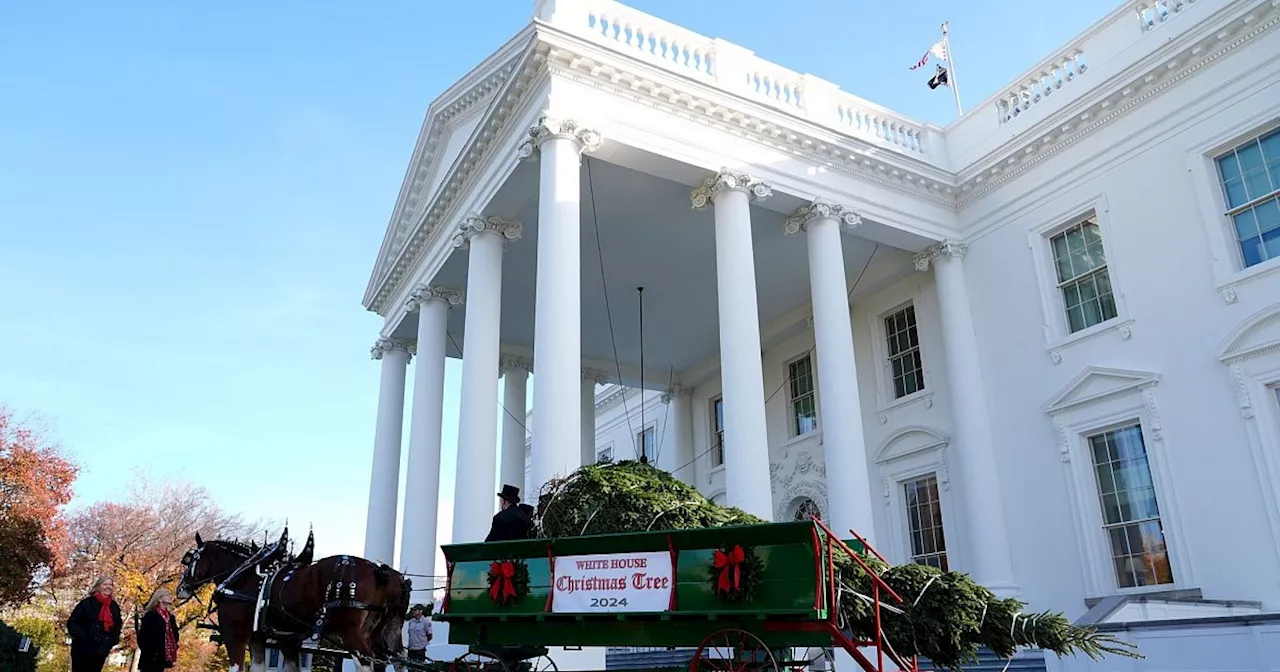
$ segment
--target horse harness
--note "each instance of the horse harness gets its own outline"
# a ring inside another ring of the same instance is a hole
[[[356,562],[351,556],[343,555],[338,560],[335,575],[325,584],[324,601],[318,611],[310,634],[311,638],[320,639],[330,610],[337,609],[352,609],[383,613],[387,612],[387,607],[376,605],[357,599]],[[268,628],[268,617],[272,614],[282,615],[302,625],[306,623],[272,602],[273,588],[278,580],[283,591],[301,566],[287,564],[274,567],[265,574],[256,601],[254,631],[272,635],[296,635],[301,633]]]

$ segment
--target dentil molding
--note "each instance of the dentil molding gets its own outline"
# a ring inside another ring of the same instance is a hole
[[[793,235],[803,231],[807,231],[808,226],[813,220],[822,219],[828,219],[836,221],[842,231],[848,231],[854,229],[862,223],[861,217],[851,209],[839,204],[835,204],[820,198],[807,205],[801,207],[784,221],[783,230],[785,235]]]
[[[415,287],[406,303],[406,312],[416,312],[422,304],[435,300],[442,301],[451,306],[463,305],[465,298],[465,291],[457,289],[424,284],[420,284]]]
[[[522,235],[522,223],[510,221],[494,216],[469,215],[459,226],[453,240],[453,247],[458,248],[465,247],[475,236],[485,232],[493,232],[510,241],[519,240]]]
[[[371,349],[371,358],[375,360],[381,360],[387,354],[396,350],[402,350],[408,354],[412,354],[412,347],[409,342],[398,339],[388,339],[385,338],[377,340]]]
[[[752,201],[763,201],[772,195],[772,189],[770,185],[745,173],[731,171],[724,167],[717,175],[706,178],[702,184],[694,189],[691,194],[692,205],[694,209],[705,209],[709,203],[713,203],[716,196],[732,191],[739,191],[747,194]]]
[[[952,240],[944,240],[913,256],[916,271],[927,271],[930,265],[941,258],[947,258],[962,259],[968,250],[966,244]]]
[[[544,112],[539,119],[528,131],[529,139],[520,144],[517,150],[519,160],[531,159],[539,155],[541,144],[553,139],[567,139],[573,141],[580,154],[595,151],[601,146],[603,139],[599,131],[584,126],[576,120],[558,117]]]

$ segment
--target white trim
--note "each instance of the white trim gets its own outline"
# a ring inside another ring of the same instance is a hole
[[[925,325],[932,315],[925,316],[922,308],[922,298],[925,283],[918,283],[903,297],[895,292],[895,300],[883,302],[867,313],[872,341],[872,354],[875,361],[876,409],[879,415],[886,416],[888,412],[923,401],[928,408],[933,406],[935,380],[931,372],[932,356],[925,343]],[[887,317],[907,307],[912,306],[915,311],[917,339],[918,339],[924,385],[922,389],[901,398],[894,398],[885,321]],[[887,417],[881,417],[881,422],[887,422]]]
[[[717,442],[716,431],[717,420],[715,410],[716,402],[723,400],[723,393],[716,393],[709,398],[707,403],[708,417],[708,422],[706,426],[708,433],[707,467],[709,475],[719,470],[723,470],[726,456],[725,452],[726,446],[722,444],[720,455],[721,459],[718,464],[714,461],[715,447]]]
[[[909,426],[897,430],[884,439],[876,450],[876,461],[878,465],[889,524],[884,546],[888,560],[898,564],[910,562],[912,557],[902,484],[925,475],[935,474],[938,481],[940,505],[943,511],[944,537],[949,568],[955,570],[962,568],[965,554],[959,541],[966,538],[961,515],[956,515],[954,495],[951,489],[947,451],[950,441],[944,434],[924,426]]]
[[[783,361],[783,384],[786,391],[785,408],[787,429],[788,445],[816,436],[820,435],[822,428],[822,420],[818,410],[819,406],[818,381],[817,361],[814,355],[815,349],[811,349]],[[793,403],[791,383],[791,366],[808,358],[812,382],[812,394],[814,405],[813,411],[815,422],[814,428],[806,432],[800,433],[796,432],[795,422],[796,418]]]
[[[1250,453],[1263,497],[1265,512],[1271,532],[1273,549],[1280,560],[1280,302],[1255,313],[1244,320],[1223,339],[1218,356],[1226,367],[1246,431]]]
[[[1122,265],[1110,236],[1114,230],[1109,219],[1109,205],[1105,194],[1096,194],[1046,217],[1040,225],[1028,232],[1028,243],[1037,280],[1044,320],[1045,348],[1054,364],[1061,363],[1063,349],[1081,341],[1107,333],[1118,332],[1122,340],[1131,339],[1133,319],[1128,304],[1121,271]],[[1051,241],[1053,237],[1089,218],[1094,218],[1098,226],[1106,260],[1106,271],[1112,290],[1117,312],[1115,317],[1076,332],[1071,332],[1057,274]]]
[[[1161,376],[1149,372],[1087,367],[1045,404],[1059,441],[1059,451],[1077,538],[1086,596],[1090,598],[1195,587],[1194,571],[1188,550],[1169,462],[1167,441],[1160,421],[1155,394]],[[1134,423],[1140,424],[1173,576],[1173,583],[1120,589],[1112,561],[1110,545],[1103,527],[1096,475],[1087,437]]]
[[[1215,161],[1217,157],[1247,141],[1280,127],[1280,110],[1274,106],[1266,111],[1252,116],[1242,123],[1187,150],[1186,154],[1194,195],[1201,208],[1201,220],[1207,237],[1215,286],[1226,303],[1235,303],[1237,299],[1237,286],[1280,270],[1280,259],[1273,259],[1245,268],[1232,222],[1226,217],[1227,207]]]

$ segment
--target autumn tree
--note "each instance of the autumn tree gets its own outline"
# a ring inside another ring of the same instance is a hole
[[[66,538],[66,529],[61,509],[72,497],[72,488],[78,470],[75,464],[63,456],[58,446],[49,440],[43,430],[30,421],[19,422],[8,408],[0,406],[0,546],[4,551],[0,556],[0,608],[28,601],[33,593],[34,582],[41,576],[55,576],[62,569],[61,560]]]
[[[122,651],[136,651],[135,623],[141,616],[141,610],[156,589],[164,587],[174,592],[184,570],[180,559],[193,545],[196,531],[206,538],[246,536],[253,533],[255,527],[220,508],[204,488],[184,483],[156,483],[144,477],[137,477],[127,498],[118,502],[99,502],[69,515],[67,569],[63,584],[84,591],[99,575],[110,575],[115,579],[117,600],[125,617]],[[208,642],[208,631],[197,631],[194,624],[205,612],[211,587],[205,586],[202,603],[193,600],[178,608],[175,615],[182,630],[182,646],[176,672],[206,669],[216,648]]]

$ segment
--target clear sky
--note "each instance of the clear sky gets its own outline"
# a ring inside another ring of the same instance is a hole
[[[13,2],[0,6],[0,403],[47,418],[59,439],[84,468],[76,487],[78,504],[122,495],[135,469],[206,485],[223,506],[253,518],[288,519],[296,536],[314,523],[319,554],[361,553],[379,370],[368,354],[382,321],[360,302],[425,111],[432,98],[517,32],[532,14],[533,0],[340,2],[320,1],[177,3],[140,0],[107,3],[72,0],[57,3]],[[778,64],[833,81],[844,89],[922,121],[945,124],[955,117],[951,92],[924,86],[933,69],[906,70],[937,40],[940,21],[948,19],[965,105],[979,103],[1116,7],[1114,0],[1086,0],[1048,5],[990,0],[890,2],[847,0],[763,1],[633,0],[630,5],[702,34],[735,42]],[[447,366],[443,469],[444,496],[451,497],[460,364]],[[451,516],[446,508],[440,526],[446,540]]]

